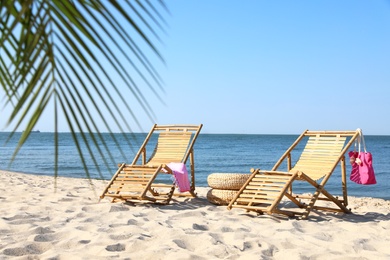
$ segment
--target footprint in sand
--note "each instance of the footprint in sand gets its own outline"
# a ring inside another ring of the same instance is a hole
[[[203,217],[208,214],[205,212],[183,212],[185,213],[181,213],[177,214],[174,216],[170,218],[171,220],[171,218],[180,219],[189,217],[190,218],[199,217],[199,218]]]
[[[49,242],[53,241],[57,239],[57,236],[53,234],[39,234],[34,237],[34,242]]]
[[[147,214],[141,213],[137,213],[139,214],[133,214],[134,217],[138,218],[139,216],[139,218],[143,217],[147,217]]]
[[[222,240],[219,234],[213,233],[211,233],[209,234],[212,239],[211,238],[211,243],[214,245],[223,244]]]
[[[41,217],[38,215],[27,214],[25,215],[16,215],[12,217],[8,218],[7,217],[3,217],[4,221],[5,220],[10,222],[7,224],[14,225],[18,225],[29,224],[37,222],[43,222],[48,221],[51,219],[48,217]]]
[[[314,234],[314,237],[320,240],[325,241],[331,241],[333,240],[333,236],[327,233],[321,232],[322,233],[318,233]]]
[[[117,223],[119,224],[113,224],[107,225],[111,228],[118,228],[119,226],[119,228],[127,225],[125,224],[121,224]]]
[[[11,221],[23,219],[35,218],[39,216],[38,215],[26,214],[24,215],[16,215],[12,217],[3,217],[4,220]]]
[[[110,239],[115,240],[126,240],[132,237],[132,234],[124,234],[114,235],[115,234],[111,235],[110,236],[109,235]]]
[[[49,242],[53,241],[58,240],[58,236],[56,235],[54,231],[53,231],[48,227],[38,227],[36,228],[30,232],[32,235],[35,234],[37,235],[34,237],[34,242]]]
[[[376,249],[368,243],[370,241],[367,239],[359,239],[354,241],[353,249],[358,253],[359,252],[362,250],[372,251],[376,251]]]
[[[193,226],[192,226],[194,230],[206,231],[209,230],[208,226],[205,225],[193,224]]]
[[[211,212],[217,211],[221,211],[221,207],[218,207],[213,206],[209,207],[205,210],[209,211],[213,211]]]
[[[221,230],[222,233],[233,232],[233,229],[229,227],[222,227]]]
[[[111,206],[110,210],[108,211],[111,212],[115,212],[128,211],[130,210],[129,207],[117,206]]]
[[[65,195],[68,197],[70,197],[75,198],[79,196],[74,195],[70,192],[69,192]]]
[[[301,224],[299,222],[295,221],[296,222],[292,222],[292,226],[295,228],[293,229],[301,233],[304,233],[305,231]]]
[[[239,229],[238,227],[238,231],[237,229],[238,233],[242,233],[242,232],[246,233],[250,233],[251,231],[251,229],[242,227],[240,227]]]
[[[133,219],[129,219],[127,223],[127,225],[136,225],[136,226],[140,225],[137,220]]]
[[[96,221],[96,218],[87,218],[82,222],[87,223],[92,223]]]
[[[119,244],[110,245],[109,244],[106,248],[107,251],[112,252],[124,251],[125,249],[125,245],[123,244],[117,243]]]
[[[270,248],[261,251],[264,256],[268,258],[267,259],[272,257],[279,251],[278,248],[272,245],[270,246],[268,247]]]
[[[62,198],[57,201],[62,202],[72,202],[75,200],[71,198]]]
[[[282,242],[281,244],[283,247],[283,249],[295,249],[297,246],[290,241],[287,240],[287,241]]]
[[[186,249],[187,247],[184,241],[182,240],[178,240],[176,239],[172,241],[179,247],[183,249]]]
[[[39,255],[50,249],[50,245],[44,244],[30,244],[25,247],[7,248],[3,250],[3,254],[9,256],[15,256],[34,255]]]
[[[84,206],[84,208],[83,206],[81,210],[84,212],[93,212],[94,211],[94,207],[90,206]]]

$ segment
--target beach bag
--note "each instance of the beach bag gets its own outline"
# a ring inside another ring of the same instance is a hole
[[[374,171],[372,163],[372,154],[366,151],[366,147],[364,137],[361,129],[358,129],[359,135],[355,142],[355,147],[354,151],[349,151],[350,162],[352,166],[351,174],[350,176],[350,180],[358,184],[367,185],[376,184],[376,180]],[[363,146],[364,151],[360,151],[362,146]],[[356,146],[358,146],[358,151],[356,151]]]

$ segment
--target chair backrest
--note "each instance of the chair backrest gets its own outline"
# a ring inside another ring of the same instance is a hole
[[[166,164],[173,162],[180,162],[185,163],[192,152],[193,146],[198,135],[201,129],[202,125],[154,125],[146,138],[144,143],[141,147],[133,162],[134,165],[142,153],[143,164],[152,165]],[[158,134],[157,142],[153,151],[147,155],[146,150],[146,145],[154,134]]]
[[[332,172],[334,168],[335,163],[339,161],[340,157],[340,153],[343,149],[346,140],[346,136],[335,135],[327,136],[329,135],[324,136],[320,134],[317,134],[308,138],[306,145],[301,155],[292,170],[298,170],[303,172],[314,180],[317,180]]]
[[[159,134],[156,146],[154,152],[152,156],[147,163],[152,165],[157,164],[172,162],[185,162],[186,154],[188,150],[191,139],[192,133],[190,132],[163,132]]]
[[[301,154],[293,167],[288,166],[289,170],[294,171],[298,170],[304,173],[314,180],[317,180],[332,173],[346,152],[353,143],[359,133],[356,131],[310,131],[306,130],[286,152],[274,167],[274,168],[279,166],[282,159],[288,158],[290,160],[289,164],[291,164],[291,152],[297,145],[305,140],[307,140],[306,144]]]

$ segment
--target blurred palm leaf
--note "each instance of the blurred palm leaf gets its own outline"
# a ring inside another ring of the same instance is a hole
[[[47,109],[52,109],[54,113],[53,123],[55,135],[55,177],[58,172],[58,124],[64,120],[68,126],[84,166],[86,175],[90,177],[85,161],[86,155],[90,155],[101,175],[97,156],[102,157],[106,166],[115,161],[101,133],[108,132],[124,156],[125,152],[121,148],[113,132],[116,128],[126,137],[126,141],[131,147],[131,140],[125,133],[132,132],[131,124],[139,126],[134,107],[141,107],[146,116],[153,120],[154,116],[151,106],[145,96],[145,90],[152,91],[157,98],[162,90],[162,82],[151,60],[156,58],[165,63],[153,42],[160,42],[159,33],[164,32],[165,22],[160,10],[167,14],[166,5],[161,1],[122,1],[106,0],[1,0],[0,11],[0,83],[5,93],[4,106],[12,106],[12,112],[8,119],[8,125],[14,125],[13,133],[26,125],[14,155],[15,156]],[[134,101],[129,102],[128,92]],[[105,158],[104,154],[108,154],[110,158]]]

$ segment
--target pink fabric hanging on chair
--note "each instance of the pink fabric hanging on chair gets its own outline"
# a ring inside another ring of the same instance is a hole
[[[184,163],[170,163],[166,165],[172,170],[175,180],[175,182],[180,192],[185,192],[190,191],[190,184],[188,176],[188,172]]]

